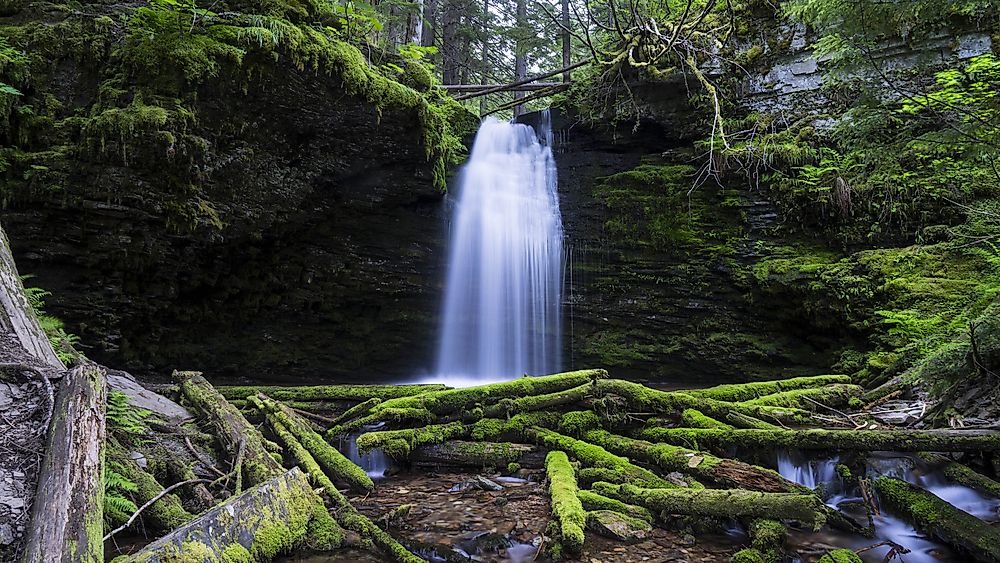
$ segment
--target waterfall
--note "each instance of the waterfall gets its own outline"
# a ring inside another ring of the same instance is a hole
[[[461,174],[453,218],[437,371],[439,380],[476,383],[559,371],[561,343],[561,300],[563,261],[563,227],[558,205],[556,170],[551,148],[551,127],[547,111],[543,114],[537,133],[531,126],[486,118],[477,133],[470,158]]]

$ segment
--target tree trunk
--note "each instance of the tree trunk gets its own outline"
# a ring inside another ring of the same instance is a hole
[[[443,0],[444,6],[442,17],[442,42],[440,50],[441,60],[442,84],[454,84],[459,83],[460,45],[458,29],[461,22],[460,0]]]
[[[414,384],[412,385],[337,385],[313,386],[221,386],[216,389],[226,400],[244,400],[259,393],[264,394],[275,400],[300,402],[307,401],[364,401],[374,398],[385,400],[416,395],[423,393],[448,389],[444,384]]]
[[[325,509],[314,492],[305,474],[297,467],[273,477],[219,505],[134,554],[133,561],[228,561],[233,560],[266,561],[305,542],[310,532],[310,526]]]
[[[515,81],[519,81],[527,78],[527,63],[526,54],[527,46],[524,40],[527,24],[527,4],[526,0],[517,0],[516,8],[517,34],[517,41],[515,47]],[[524,113],[524,106],[519,104],[514,107],[514,116],[517,117]],[[524,97],[524,93],[519,91],[514,91],[514,100],[520,100]]]
[[[29,563],[49,562],[100,563],[104,562],[103,521],[103,471],[107,390],[104,370],[94,364],[86,363],[69,371],[62,382],[56,400],[32,510],[31,523],[26,539],[22,561]]]
[[[792,448],[813,450],[890,451],[976,452],[1000,450],[1000,433],[986,430],[834,430],[818,429],[796,430],[714,429],[655,428],[646,430],[641,434],[648,440],[699,449],[724,450],[736,446],[754,449]]]
[[[195,412],[216,429],[213,433],[223,449],[233,460],[241,460],[240,474],[248,486],[255,486],[283,473],[284,469],[270,454],[265,447],[263,438],[254,426],[247,421],[239,411],[220,394],[197,372],[175,372],[172,377],[179,382],[181,394]]]
[[[506,470],[510,464],[515,464],[520,468],[542,468],[545,456],[545,451],[533,445],[504,442],[475,442],[454,440],[438,444],[429,444],[415,447],[409,457],[409,461],[418,467],[464,467],[478,469],[489,467],[502,471]]]
[[[47,337],[41,327],[29,303],[15,265],[10,249],[9,242],[4,231],[0,227],[0,308],[0,333],[12,333],[25,351],[41,365],[61,373],[66,368],[58,358]]]
[[[930,492],[900,480],[888,477],[881,477],[874,482],[881,501],[913,522],[919,531],[947,544],[979,561],[995,563],[1000,562],[1000,534],[989,525],[976,517],[953,506]]]
[[[564,68],[568,68],[571,63],[571,36],[569,32],[570,26],[569,0],[561,0],[561,22],[563,27],[562,36],[562,64]],[[563,82],[567,83],[571,81],[571,71],[568,70],[563,73]]]
[[[420,37],[420,45],[426,47],[435,46],[435,41],[436,23],[438,0],[423,0],[423,9],[421,30]]]
[[[742,517],[792,519],[808,523],[816,530],[825,523],[825,511],[823,503],[817,496],[810,494],[780,493],[767,493],[742,490],[694,489],[645,489],[626,484],[595,483],[594,490],[599,493],[632,504],[643,506],[655,512],[664,512],[677,515],[694,515],[724,518],[738,518]]]

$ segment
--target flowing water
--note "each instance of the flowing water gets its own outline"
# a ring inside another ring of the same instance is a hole
[[[556,170],[551,148],[552,134],[547,112],[543,114],[538,131],[527,125],[486,119],[478,131],[469,160],[461,174],[453,218],[436,380],[456,385],[477,384],[520,376],[558,372],[561,366],[561,302],[563,263],[563,227],[558,205]]]
[[[871,456],[866,463],[866,474],[872,478],[883,475],[899,478],[926,489],[962,510],[987,521],[997,521],[1000,500],[985,496],[970,488],[952,483],[924,463],[905,455],[884,454]],[[956,562],[964,560],[942,545],[923,536],[908,522],[883,509],[881,514],[874,517],[876,529],[875,539],[832,537],[828,540],[835,545],[848,545],[856,550],[888,539],[912,550],[898,559],[907,563],[939,563],[943,561]],[[811,488],[819,487],[824,499],[829,506],[836,508],[863,503],[857,490],[849,490],[836,472],[837,457],[816,459],[809,459],[797,452],[783,452],[778,455],[778,472],[790,480]],[[861,557],[870,562],[883,561],[890,547],[884,546],[864,553]]]

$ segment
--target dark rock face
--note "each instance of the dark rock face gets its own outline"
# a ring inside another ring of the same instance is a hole
[[[625,186],[628,201],[641,202],[631,208],[614,199],[611,189],[631,181],[614,175],[633,170],[684,170],[690,159],[684,148],[686,140],[654,122],[643,122],[635,133],[592,130],[554,116],[560,198],[568,249],[564,328],[567,367],[606,366],[619,376],[662,382],[720,382],[821,372],[831,366],[834,349],[821,335],[809,335],[782,315],[775,303],[754,303],[741,278],[759,257],[756,249],[765,228],[774,222],[776,214],[765,195],[742,185],[726,190],[706,184],[687,194],[695,178],[683,175],[669,181]],[[649,223],[631,237],[622,232],[639,223]],[[656,221],[677,221],[659,234],[656,230]],[[647,243],[662,234],[666,238],[658,244]]]
[[[80,335],[86,354],[99,361],[143,373],[167,373],[174,368],[203,370],[211,377],[251,377],[257,379],[362,379],[410,374],[430,366],[443,252],[443,196],[433,185],[416,112],[384,111],[381,115],[367,102],[344,94],[336,78],[322,77],[275,66],[242,93],[237,81],[224,81],[199,95],[197,134],[210,142],[196,182],[223,225],[180,228],[170,222],[170,197],[163,192],[156,157],[134,156],[130,165],[80,159],[64,197],[15,202],[2,213],[21,270],[36,275],[33,283],[51,291],[49,311],[65,319],[70,330]],[[59,92],[68,98],[88,95],[85,78]]]

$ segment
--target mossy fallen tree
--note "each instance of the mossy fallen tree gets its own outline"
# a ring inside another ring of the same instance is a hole
[[[835,430],[822,429],[783,430],[676,428],[647,428],[641,432],[641,436],[649,440],[698,449],[725,450],[732,447],[761,448],[769,449],[792,448],[809,450],[886,451],[907,451],[976,452],[1000,450],[1000,432],[981,430]]]
[[[169,531],[179,527],[192,520],[194,516],[184,509],[180,500],[175,494],[164,494],[164,487],[158,482],[154,476],[140,468],[137,463],[123,451],[111,448],[109,460],[115,462],[115,469],[121,472],[122,477],[135,484],[136,489],[132,494],[133,499],[137,505],[141,506],[150,501],[157,499],[142,512],[142,523],[148,528],[163,531]]]
[[[837,383],[822,387],[797,389],[766,395],[747,401],[741,402],[742,405],[755,406],[764,406],[792,408],[810,411],[814,411],[847,406],[854,399],[860,399],[864,391],[862,387],[857,385]]]
[[[633,485],[599,482],[594,484],[594,490],[603,495],[629,503],[645,507],[655,513],[704,516],[724,518],[740,517],[792,519],[805,523],[818,530],[826,521],[826,510],[821,500],[813,494],[787,493],[768,493],[735,489],[724,490],[706,489],[653,489],[637,487]]]
[[[371,492],[375,485],[365,471],[342,454],[328,443],[310,427],[308,423],[286,407],[264,395],[259,395],[248,398],[270,421],[279,423],[286,429],[306,448],[328,476],[335,482],[343,482],[353,489],[364,492]]]
[[[266,561],[297,546],[305,544],[325,512],[325,508],[319,503],[305,474],[297,468],[277,475],[213,508],[198,518],[143,548],[127,560],[139,563],[165,561],[238,561],[259,562]],[[324,545],[328,549],[336,545]]]
[[[276,400],[290,401],[366,401],[375,397],[382,401],[448,389],[444,384],[414,384],[412,385],[335,385],[313,386],[218,386],[217,391],[228,400],[245,400],[258,394],[263,394]]]
[[[996,498],[1000,498],[1000,483],[965,465],[939,454],[923,452],[918,457],[938,466],[948,480],[964,485]]]
[[[744,402],[783,392],[804,389],[813,389],[835,384],[848,384],[852,382],[851,377],[846,375],[820,375],[778,380],[735,384],[726,384],[708,388],[686,391],[689,395],[729,402]]]
[[[559,541],[564,551],[572,555],[578,555],[582,550],[585,538],[584,529],[586,525],[587,516],[578,494],[575,472],[565,452],[554,450],[547,455],[545,463],[549,483],[552,511],[555,518],[558,523]]]
[[[913,523],[919,531],[944,543],[978,561],[995,563],[1000,562],[1000,533],[987,523],[974,516],[955,507],[932,493],[901,480],[889,477],[879,477],[874,483],[880,499],[889,508],[902,515]]]
[[[489,468],[500,471],[505,471],[512,467],[536,469],[544,466],[545,450],[534,445],[506,442],[477,442],[462,440],[451,440],[438,444],[431,444],[419,446],[412,451],[408,459],[416,467],[461,467],[478,469]]]

